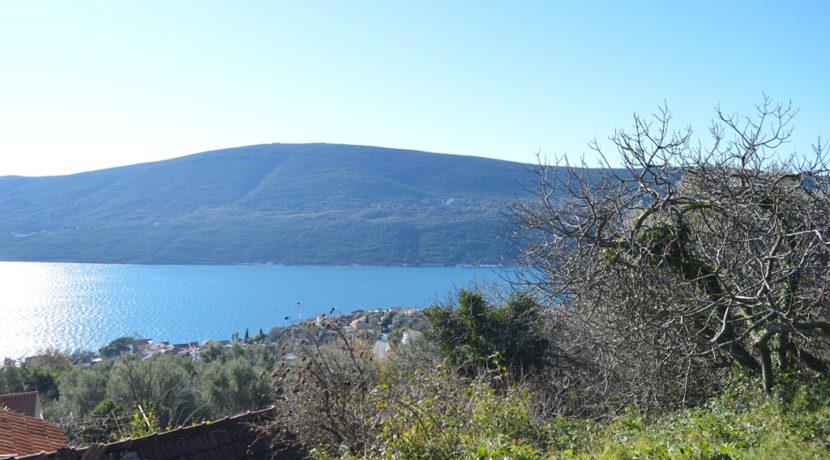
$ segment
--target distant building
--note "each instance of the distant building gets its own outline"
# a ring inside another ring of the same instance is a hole
[[[351,321],[350,326],[350,328],[354,330],[364,326],[367,325],[367,317],[365,316],[361,316]]]
[[[49,354],[43,354],[41,355],[30,356],[23,359],[23,364],[26,366],[33,366],[41,364],[48,362],[48,360],[52,358]]]
[[[144,356],[149,353],[153,343],[152,339],[135,339],[132,344],[132,349],[133,353]]]

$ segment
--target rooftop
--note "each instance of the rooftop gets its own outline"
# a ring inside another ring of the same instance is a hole
[[[188,427],[184,427],[139,438],[81,448],[66,448],[17,458],[17,460],[75,460],[146,459],[216,460],[235,459],[265,459],[272,458],[269,454],[269,440],[260,436],[254,425],[274,417],[274,407]],[[280,458],[292,458],[291,454],[286,454]]]
[[[4,409],[0,409],[0,458],[34,454],[45,451],[53,451],[66,446],[66,439],[61,429],[56,426],[37,418],[22,414],[17,412]]]
[[[31,391],[31,392],[4,394],[0,395],[0,409],[5,408],[12,411],[33,417],[42,418],[41,414],[39,412],[39,396],[37,391]]]

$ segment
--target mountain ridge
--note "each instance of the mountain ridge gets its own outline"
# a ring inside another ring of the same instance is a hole
[[[2,176],[0,184],[0,259],[116,263],[243,263],[409,265],[497,264],[509,262],[511,247],[499,238],[506,224],[504,212],[516,196],[524,193],[520,183],[531,183],[536,176],[530,165],[486,158],[343,144],[262,144],[192,154],[171,159],[59,176],[32,177]]]

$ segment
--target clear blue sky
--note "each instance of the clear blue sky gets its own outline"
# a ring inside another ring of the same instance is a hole
[[[830,2],[702,1],[607,2],[505,1],[214,1],[4,1],[0,1],[0,174],[38,175],[59,174],[168,158],[211,149],[272,142],[317,142],[367,144],[534,162],[536,154],[591,158],[586,143],[628,126],[633,112],[648,113],[666,101],[680,126],[690,125],[703,137],[715,106],[748,113],[764,92],[799,109],[791,150],[807,151],[818,135],[830,136],[827,111],[830,106]]]

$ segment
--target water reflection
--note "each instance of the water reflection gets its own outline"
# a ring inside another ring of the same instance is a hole
[[[79,349],[97,342],[95,338],[101,335],[101,326],[110,302],[103,298],[109,291],[103,278],[106,273],[102,266],[73,264],[0,262],[0,277],[5,287],[0,294],[0,317],[4,334],[0,338],[0,356],[21,356],[30,355],[49,347],[65,350]]]
[[[377,267],[198,266],[155,266],[0,262],[0,358],[30,356],[51,347],[64,351],[96,349],[118,336],[137,335],[176,342],[230,337],[233,332],[256,331],[285,323],[284,316],[296,321],[296,304],[301,301],[306,319],[336,307],[340,311],[395,306],[426,306],[445,297],[450,290],[476,282],[498,282],[501,276],[490,269]]]

